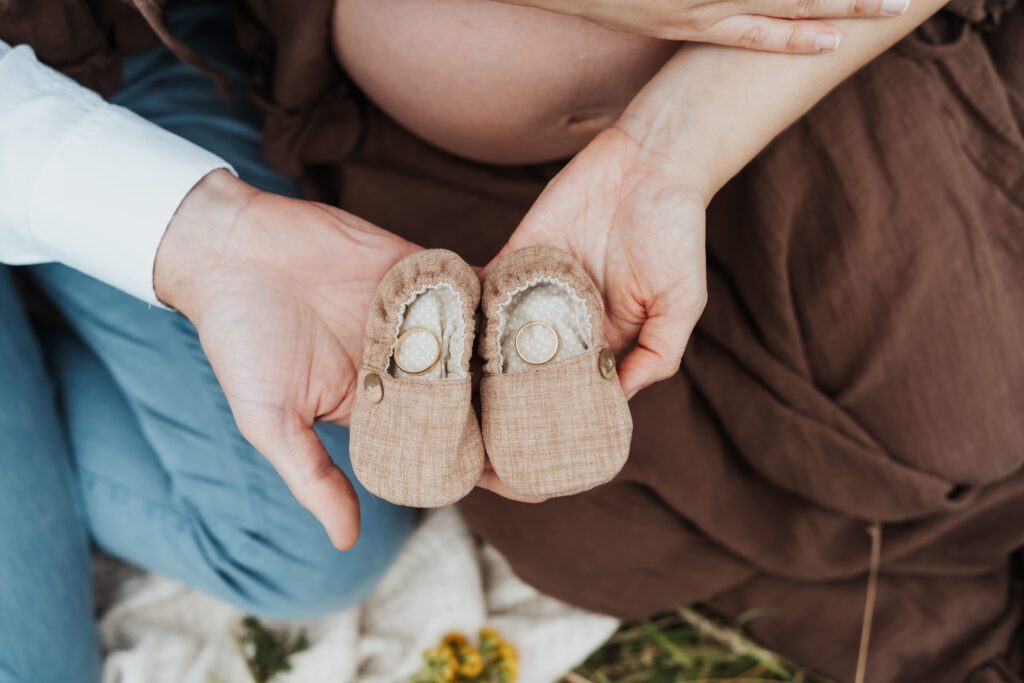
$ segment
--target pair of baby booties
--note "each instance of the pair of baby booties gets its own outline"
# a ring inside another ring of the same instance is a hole
[[[473,391],[470,367],[482,288],[474,270],[452,251],[433,249],[415,253],[398,262],[379,284],[367,318],[364,353],[351,420],[350,455],[356,475],[369,492],[394,503],[415,507],[437,507],[453,503],[469,493],[483,472],[486,453],[501,480],[520,495],[544,498],[578,493],[611,480],[626,462],[632,433],[632,418],[617,378],[615,358],[605,339],[603,299],[585,270],[566,253],[551,248],[535,247],[512,252],[495,266],[482,285],[484,327],[479,349],[484,371],[480,386],[480,422],[472,403]]]

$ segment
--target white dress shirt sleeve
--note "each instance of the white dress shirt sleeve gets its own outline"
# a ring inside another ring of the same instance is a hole
[[[159,306],[153,288],[153,269],[157,248],[172,216],[190,189],[212,170],[231,167],[219,157],[148,122],[128,110],[105,102],[101,97],[38,61],[29,46],[11,47],[0,40],[0,262],[17,265],[53,261],[65,264]]]

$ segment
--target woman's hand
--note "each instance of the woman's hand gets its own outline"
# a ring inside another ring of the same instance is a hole
[[[581,262],[603,294],[606,310],[605,333],[613,350],[622,357],[618,370],[622,390],[630,398],[644,387],[677,373],[686,344],[706,302],[706,281],[704,235],[707,191],[697,182],[692,182],[672,158],[649,150],[619,126],[604,130],[561,171],[548,185],[497,257],[483,270],[482,277],[506,252],[540,244],[564,250]],[[488,466],[477,485],[514,501],[541,502],[515,493]]]
[[[647,150],[622,129],[614,127],[602,132],[552,180],[501,252],[537,245],[561,248],[581,262],[603,294],[606,307],[606,335],[613,350],[624,357],[619,366],[620,383],[627,396],[677,372],[688,339],[706,301],[704,234],[705,197],[696,183],[691,183],[672,159]]]
[[[899,16],[907,10],[910,0],[502,0],[508,3],[534,7],[585,18],[607,28],[669,40],[711,43],[764,51],[800,54],[811,54],[833,51],[839,46],[841,34],[838,28],[819,19],[851,17],[874,18]]]
[[[313,428],[316,421],[347,423],[361,362],[366,314],[378,283],[393,264],[418,247],[335,208],[260,192],[222,170],[205,177],[186,197],[167,230],[157,255],[153,284],[160,299],[185,314],[196,327],[205,352],[224,391],[242,434],[273,464],[299,502],[320,519],[335,546],[343,550],[356,543],[360,523],[358,501],[350,483],[321,444]]]

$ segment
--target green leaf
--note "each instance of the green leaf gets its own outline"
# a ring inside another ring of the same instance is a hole
[[[284,632],[273,632],[254,617],[249,616],[244,618],[240,623],[238,632],[233,635],[234,642],[239,650],[255,683],[267,683],[279,674],[291,670],[290,656],[309,648],[307,635],[301,631],[293,638]]]

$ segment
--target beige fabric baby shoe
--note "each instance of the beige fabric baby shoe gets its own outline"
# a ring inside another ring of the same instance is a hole
[[[599,291],[582,267],[572,257],[556,249],[537,247],[516,251],[500,261],[488,276],[483,286],[483,309],[486,321],[480,351],[485,363],[481,389],[482,425],[486,451],[500,479],[516,491],[527,496],[553,497],[581,492],[608,481],[620,471],[628,455],[633,426],[628,404],[618,382],[615,357],[607,345],[603,331],[604,309]]]
[[[483,472],[484,454],[479,425],[471,403],[472,389],[469,365],[473,347],[480,283],[474,272],[457,254],[436,248],[415,253],[398,262],[379,284],[366,323],[363,367],[360,372],[350,426],[350,454],[355,473],[364,486],[375,495],[395,503],[415,507],[437,507],[453,503],[469,493]]]

